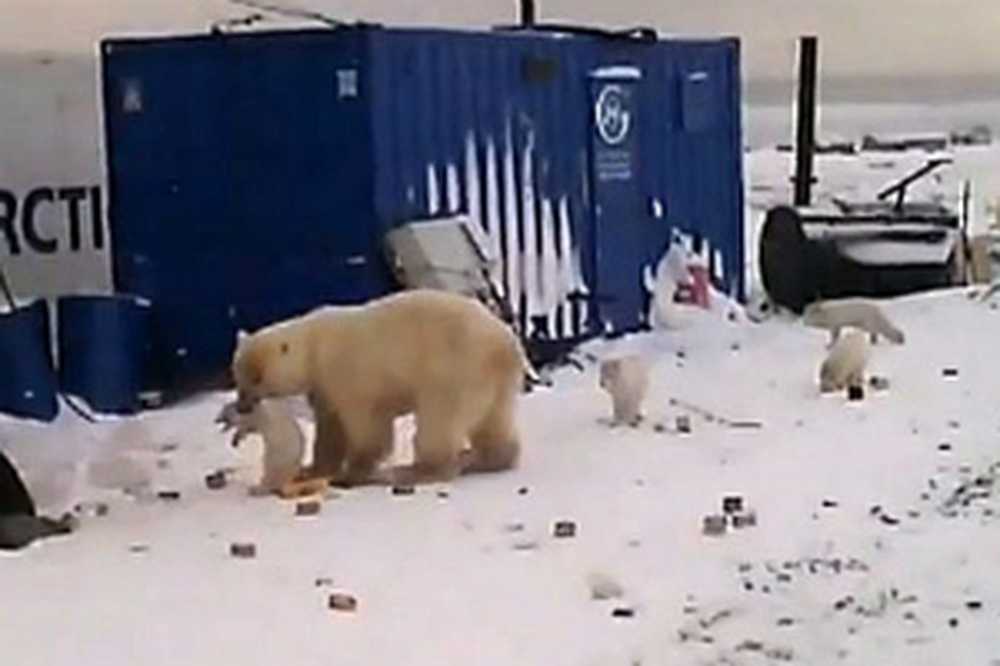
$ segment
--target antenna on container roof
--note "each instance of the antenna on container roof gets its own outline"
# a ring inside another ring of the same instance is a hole
[[[231,3],[247,7],[288,17],[298,18],[302,18],[319,22],[333,28],[341,27],[344,24],[338,20],[324,14],[316,11],[257,2],[254,0],[229,0]]]

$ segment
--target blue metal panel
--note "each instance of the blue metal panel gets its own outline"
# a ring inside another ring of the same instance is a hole
[[[28,305],[0,315],[0,375],[3,379],[0,383],[0,411],[14,416],[45,421],[53,421],[59,412],[57,377],[51,353],[49,316],[46,300],[39,299]]]
[[[370,131],[362,32],[309,32],[104,42],[103,65],[116,289],[141,295],[153,300],[156,344],[166,380],[188,378],[226,368],[238,327],[250,329],[306,310],[324,302],[358,302],[388,290],[388,280],[379,260],[379,236],[370,226],[372,201]]]
[[[103,65],[115,275],[118,288],[152,298],[161,354],[175,373],[186,375],[227,362],[236,326],[252,328],[323,302],[359,301],[391,289],[389,275],[379,261],[382,234],[408,220],[461,210],[477,220],[503,261],[498,274],[529,335],[565,336],[604,325],[587,296],[607,292],[633,309],[643,296],[638,270],[658,260],[676,229],[697,237],[722,255],[723,287],[742,283],[743,246],[738,43],[734,40],[644,42],[564,34],[363,28],[324,31],[294,31],[105,42]],[[590,146],[593,113],[588,82],[595,67],[636,66],[643,74],[634,87],[639,136],[636,190],[630,203],[630,243],[625,247],[613,235],[596,234]],[[345,71],[357,72],[357,97],[342,98],[339,75]],[[597,271],[597,246],[611,262]]]
[[[388,228],[405,220],[447,211],[449,164],[462,174],[459,196],[461,209],[472,213],[501,249],[504,262],[502,279],[523,323],[546,334],[566,334],[567,284],[556,285],[562,296],[553,311],[532,286],[543,272],[554,243],[556,261],[564,266],[573,255],[591,294],[603,291],[596,268],[598,246],[616,241],[596,236],[588,147],[592,111],[588,97],[588,72],[602,65],[631,65],[644,72],[636,92],[641,150],[637,171],[642,190],[633,210],[640,240],[636,249],[606,248],[606,255],[623,257],[616,270],[633,273],[637,264],[654,264],[670,242],[671,230],[681,229],[719,250],[724,259],[723,282],[742,279],[742,218],[739,131],[738,49],[735,40],[643,43],[564,35],[385,30],[372,34],[371,51],[376,99],[373,107],[376,149],[376,209],[381,225]],[[564,225],[559,223],[560,205],[568,213],[569,243],[563,243]],[[640,279],[627,277],[614,290],[630,283],[641,292]],[[640,294],[617,294],[617,298],[633,304]],[[684,83],[688,74],[704,71],[694,85]],[[475,173],[480,181],[470,188],[465,173]],[[478,162],[469,169],[464,168],[468,153]],[[475,143],[471,151],[462,150],[467,139]],[[570,257],[563,257],[565,246],[573,248]],[[469,202],[470,189],[480,200]]]

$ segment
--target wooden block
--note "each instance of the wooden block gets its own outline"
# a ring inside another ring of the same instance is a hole
[[[295,515],[300,517],[311,516],[315,516],[320,513],[322,506],[321,501],[314,500],[310,501],[299,502],[296,504]]]
[[[311,479],[295,480],[288,482],[281,487],[278,492],[279,496],[285,499],[294,499],[311,495],[324,494],[329,487],[329,477],[317,477]]]
[[[328,599],[328,609],[346,612],[354,612],[357,608],[357,601],[354,596],[344,593],[332,593]]]

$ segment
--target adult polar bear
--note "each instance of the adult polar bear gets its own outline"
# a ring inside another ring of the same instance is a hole
[[[391,482],[410,483],[452,479],[462,472],[501,471],[517,465],[520,445],[515,416],[517,398],[528,366],[521,345],[511,330],[484,306],[473,299],[436,290],[418,289],[400,292],[356,306],[326,306],[248,334],[240,333],[231,367],[241,403],[293,395],[306,395],[315,414],[316,428],[313,463],[303,476],[325,476],[337,483],[353,485],[371,481],[379,464],[393,451],[393,418],[415,412],[414,463],[393,469]],[[471,450],[463,451],[467,439]]]

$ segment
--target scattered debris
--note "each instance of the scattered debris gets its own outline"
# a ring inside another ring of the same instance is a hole
[[[527,495],[529,491],[529,487],[520,487],[516,492],[520,495]]]
[[[314,500],[310,501],[297,502],[295,510],[295,515],[300,517],[315,516],[320,513],[322,506],[321,502]]]
[[[502,530],[508,533],[514,533],[523,532],[525,528],[524,524],[520,522],[512,522],[504,525]]]
[[[513,542],[512,546],[514,550],[521,551],[538,550],[539,545],[537,540],[529,538],[519,538]]]
[[[947,367],[942,370],[942,374],[944,377],[953,378],[958,376],[959,372],[957,368],[951,367]]]
[[[884,524],[891,526],[898,526],[901,522],[899,519],[892,516],[884,513],[879,516],[880,521]]]
[[[953,617],[948,620],[949,627],[953,628],[957,628],[959,624],[959,620],[957,618]]]
[[[734,613],[729,609],[721,609],[708,617],[699,620],[699,624],[703,629],[707,630],[719,623],[732,617]]]
[[[574,522],[566,520],[561,520],[554,523],[553,533],[556,538],[573,538],[576,534],[576,525]]]
[[[722,509],[724,514],[732,514],[742,512],[744,507],[744,501],[742,496],[738,495],[729,495],[722,498]]]
[[[720,536],[726,533],[727,521],[726,516],[715,514],[703,516],[703,526],[702,531],[705,536]]]
[[[728,421],[727,424],[730,428],[737,429],[758,429],[763,428],[763,422],[752,420],[741,420],[739,421]]]
[[[592,600],[602,600],[617,599],[624,596],[624,590],[620,583],[619,583],[608,575],[600,572],[593,572],[588,576],[587,580]]]
[[[160,491],[156,494],[158,498],[165,501],[176,501],[180,500],[181,496],[180,491]]]
[[[211,490],[221,490],[227,486],[227,479],[225,473],[220,470],[206,475],[205,480],[206,487]]]
[[[163,443],[159,448],[160,453],[171,453],[177,451],[179,448],[179,444],[174,442]]]
[[[778,661],[792,661],[794,658],[794,653],[791,648],[781,647],[775,647],[766,650],[764,654],[766,658]]]
[[[965,605],[968,610],[973,611],[977,611],[982,609],[983,605],[981,601],[975,600],[967,601]]]
[[[950,452],[952,449],[952,445],[949,443],[945,442],[938,445],[938,450],[942,452]]]
[[[436,494],[437,497],[441,499],[446,499],[450,497],[450,493],[446,490],[438,490]]]
[[[682,434],[690,434],[692,431],[690,417],[686,415],[678,415],[676,418],[675,425],[678,432]]]
[[[849,385],[847,391],[847,396],[849,401],[860,401],[864,399],[864,390],[862,386],[858,385]]]
[[[690,629],[679,629],[678,634],[679,640],[682,642],[695,641],[706,644],[710,644],[714,643],[714,639],[711,635],[703,633],[699,631]]]
[[[255,543],[243,542],[245,543],[232,543],[230,546],[230,553],[232,557],[246,559],[250,559],[255,558],[257,553]]]
[[[314,586],[318,588],[323,587],[329,587],[333,586],[333,579],[329,577],[320,577],[315,579]]]
[[[831,499],[826,499],[826,498],[822,500],[821,505],[824,508],[835,508],[839,506],[838,501]]]
[[[838,611],[842,611],[854,603],[854,597],[849,595],[838,600],[834,603],[834,609]]]
[[[627,607],[617,607],[612,610],[611,616],[615,618],[630,618],[634,617],[635,613],[634,609]]]
[[[148,553],[150,549],[148,545],[144,544],[133,544],[128,547],[129,552],[136,554],[143,554]]]
[[[872,389],[878,391],[887,391],[890,387],[890,382],[888,378],[880,376],[873,376],[870,377],[869,384]]]
[[[795,619],[788,617],[782,617],[777,619],[776,623],[778,627],[789,627],[795,625]]]
[[[407,496],[415,494],[415,486],[409,485],[393,485],[391,488],[392,495],[399,496]]]
[[[733,514],[731,518],[734,529],[742,529],[750,527],[755,527],[757,523],[756,511],[749,510],[745,512]]]
[[[342,593],[331,593],[328,598],[328,609],[345,612],[353,612],[357,609],[358,603],[356,598],[350,594]]]
[[[73,511],[78,514],[93,517],[104,517],[108,515],[109,511],[107,504],[100,502],[83,502],[75,505]]]

